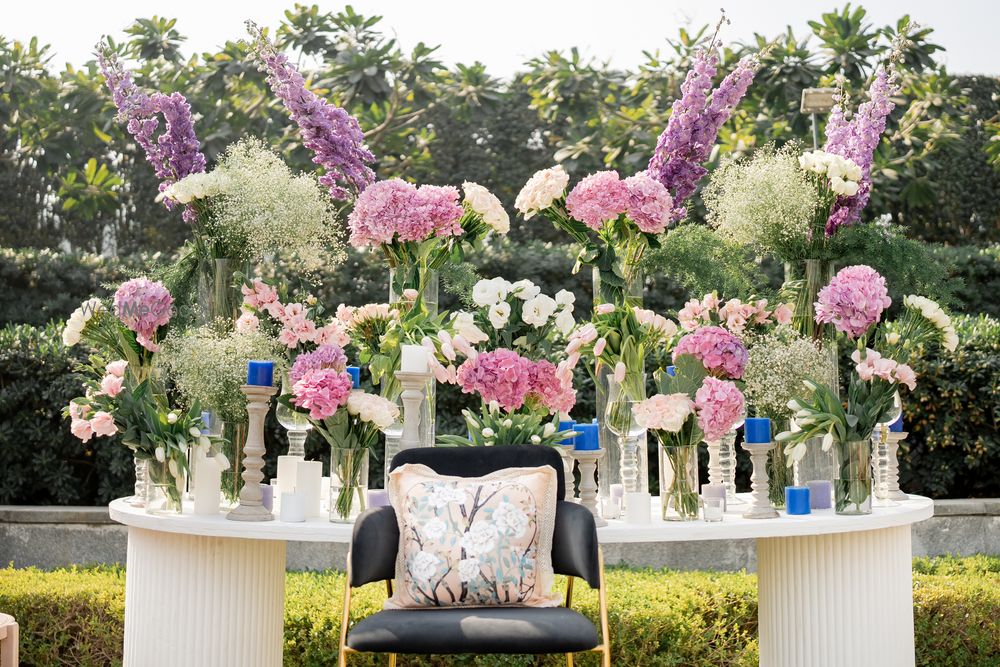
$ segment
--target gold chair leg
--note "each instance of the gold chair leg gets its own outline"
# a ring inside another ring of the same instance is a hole
[[[603,551],[599,548],[599,578],[600,584],[599,595],[599,599],[601,630],[601,634],[603,642],[602,661],[602,667],[610,667],[611,663],[610,653],[611,649],[607,608],[606,586],[603,555]]]
[[[573,654],[571,653],[567,653],[566,656],[567,667],[573,667],[574,663]]]
[[[351,556],[348,552],[345,579],[345,585],[343,605],[341,619],[340,638],[338,660],[339,667],[347,667],[347,653],[346,640],[349,621],[351,597],[352,592],[351,583]]]
[[[396,667],[397,663],[397,655],[393,653],[389,655],[389,667]]]

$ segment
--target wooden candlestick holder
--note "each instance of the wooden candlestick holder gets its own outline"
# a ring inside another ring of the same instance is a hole
[[[262,468],[264,463],[263,456],[265,452],[264,433],[264,421],[270,406],[270,399],[278,390],[272,386],[242,385],[241,390],[247,397],[248,425],[246,443],[244,451],[242,479],[244,483],[239,495],[239,504],[226,515],[227,519],[237,521],[270,521],[274,519],[273,513],[263,506],[263,496],[261,488],[263,477]]]

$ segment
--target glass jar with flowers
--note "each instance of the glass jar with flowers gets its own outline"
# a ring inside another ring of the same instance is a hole
[[[677,392],[669,394],[658,394],[632,405],[634,417],[638,424],[652,433],[662,451],[664,487],[660,489],[663,519],[674,521],[692,521],[698,518],[700,505],[698,471],[698,447],[702,434],[697,424],[695,403],[686,392]]]

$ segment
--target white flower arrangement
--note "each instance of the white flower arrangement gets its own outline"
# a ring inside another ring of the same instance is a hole
[[[749,358],[743,375],[744,386],[743,391],[748,404],[755,414],[781,421],[792,419],[795,409],[789,408],[789,402],[801,395],[804,380],[824,381],[834,372],[830,357],[813,340],[798,333],[791,326],[780,326],[766,335],[752,337],[748,340]]]
[[[558,199],[564,195],[569,182],[569,176],[560,164],[550,168],[537,171],[522,188],[515,200],[515,209],[522,213],[525,219],[529,219],[536,213],[549,207]]]
[[[553,297],[542,293],[539,287],[531,281],[526,279],[511,282],[501,277],[481,279],[472,288],[471,301],[477,307],[473,313],[460,314],[461,320],[455,319],[453,326],[456,332],[466,331],[462,338],[473,345],[488,342],[487,349],[505,348],[513,349],[532,358],[538,356],[534,352],[539,349],[544,352],[550,350],[557,334],[564,338],[575,328],[576,323],[573,315],[575,296],[567,290],[561,290]]]
[[[852,196],[857,194],[862,173],[860,166],[850,159],[820,150],[802,153],[799,159],[799,165],[804,170],[822,176],[826,176],[829,180],[829,189],[838,195],[845,196]]]
[[[74,346],[80,342],[84,330],[87,324],[94,315],[105,309],[100,299],[92,298],[83,302],[71,315],[67,321],[62,335],[63,343],[68,347]]]
[[[463,183],[464,203],[474,212],[478,214],[489,227],[499,234],[507,234],[510,229],[510,220],[499,199],[483,186],[470,182]]]
[[[395,403],[380,396],[359,391],[355,391],[348,396],[347,409],[349,415],[356,415],[363,421],[375,425],[380,431],[389,427],[399,419],[400,411]]]
[[[923,296],[909,295],[904,298],[904,307],[919,312],[923,318],[929,321],[941,334],[941,345],[947,352],[954,352],[959,342],[958,336],[949,316],[936,302]],[[898,342],[899,334],[891,331],[890,336],[895,335]]]

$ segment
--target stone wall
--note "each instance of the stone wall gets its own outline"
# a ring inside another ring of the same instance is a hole
[[[0,564],[12,563],[16,567],[52,568],[73,565],[125,563],[127,528],[111,521],[106,507],[60,507],[0,506]],[[912,526],[913,556],[961,555],[984,554],[1000,555],[1000,499],[936,500],[934,518]],[[721,540],[683,543],[637,543],[604,545],[605,559],[609,565],[622,564],[643,567],[683,569],[754,570],[756,566],[756,548],[753,540]],[[338,544],[294,542],[289,544],[287,551],[288,570],[317,570],[343,567],[347,545]]]

